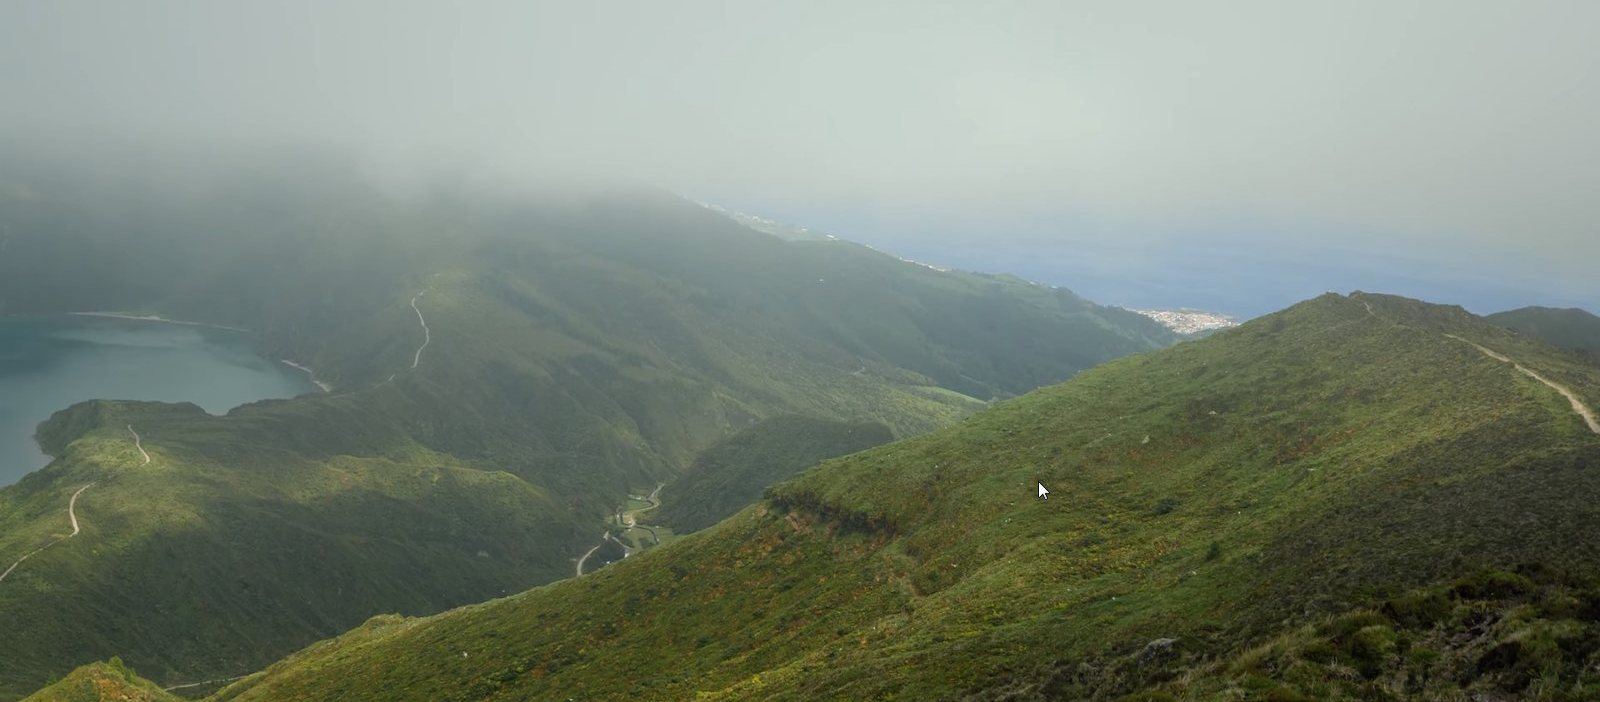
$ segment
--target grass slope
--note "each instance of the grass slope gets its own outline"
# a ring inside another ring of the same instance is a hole
[[[135,675],[118,659],[114,658],[108,662],[88,664],[73,671],[61,680],[25,698],[24,702],[177,702],[180,698],[165,692],[154,684]]]
[[[1526,307],[1489,315],[1487,319],[1499,325],[1556,347],[1575,351],[1587,355],[1590,359],[1600,360],[1600,318],[1584,310],[1575,308],[1563,309],[1540,307]]]
[[[369,456],[317,455],[308,446],[280,446],[281,435],[306,431],[271,413],[288,402],[248,408],[228,417],[211,417],[194,406],[98,402],[62,411],[43,428],[44,443],[59,459],[0,494],[1,552],[18,555],[68,530],[67,496],[88,483],[75,508],[82,532],[22,563],[0,586],[0,603],[10,635],[0,638],[0,674],[17,688],[49,671],[118,653],[146,674],[171,684],[240,674],[320,633],[347,629],[378,609],[425,613],[564,576],[569,568],[552,556],[576,547],[584,528],[547,493],[507,473],[475,469],[462,461],[411,443],[396,443]],[[126,427],[135,425],[152,460],[145,466]]]
[[[1147,319],[1013,279],[932,270],[842,242],[784,242],[677,199],[636,191],[577,198],[470,198],[446,192],[405,200],[383,195],[338,170],[289,163],[174,185],[147,176],[122,183],[13,173],[0,165],[1,310],[33,314],[108,308],[249,327],[266,353],[309,364],[336,392],[243,406],[219,418],[176,404],[98,402],[70,408],[40,429],[55,463],[0,492],[0,556],[8,563],[65,533],[69,495],[93,482],[76,506],[83,532],[32,557],[0,585],[0,699],[13,699],[77,665],[117,655],[165,685],[236,676],[382,612],[427,613],[565,577],[624,496],[674,478],[708,446],[769,417],[797,414],[844,422],[881,424],[906,437],[949,425],[998,398],[1069,376],[1104,359],[1168,344],[1174,339]],[[132,444],[131,424],[154,459],[147,466]]]
[[[1524,562],[1558,564],[1583,576],[1600,567],[1592,526],[1600,520],[1600,443],[1556,393],[1447,333],[1493,348],[1573,388],[1591,404],[1600,401],[1600,373],[1459,310],[1377,295],[1325,296],[1197,342],[1116,361],[976,415],[957,426],[832,461],[771,489],[764,501],[717,525],[588,576],[426,618],[381,617],[342,637],[315,645],[219,692],[216,700],[833,699],[1102,699],[1151,690],[1167,673],[1120,665],[1160,638],[1173,638],[1202,660],[1227,660],[1270,636],[1450,578]],[[1047,502],[1033,497],[1040,480],[1054,491]]]
[[[1457,580],[1394,595],[1369,608],[1356,609],[1293,628],[1219,660],[1203,661],[1180,642],[1144,651],[1121,662],[1125,667],[1158,668],[1158,672],[1142,671],[1143,676],[1170,678],[1133,699],[1156,701],[1184,699],[1260,699],[1293,702],[1317,700],[1487,700],[1511,698],[1577,702],[1600,697],[1600,582],[1530,565],[1520,572],[1484,571]]]
[[[759,499],[767,487],[819,462],[886,443],[894,439],[889,429],[881,424],[841,422],[789,415],[767,419],[719,442],[701,453],[681,477],[663,487],[659,521],[680,533],[701,529],[720,521]]]

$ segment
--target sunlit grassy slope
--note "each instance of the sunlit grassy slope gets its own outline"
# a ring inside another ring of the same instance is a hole
[[[1600,442],[1555,392],[1448,334],[1484,344],[1600,403],[1600,373],[1459,310],[1375,295],[1325,296],[1203,340],[1117,361],[977,414],[957,426],[825,463],[769,490],[765,500],[716,525],[588,576],[427,618],[380,617],[343,636],[308,648],[218,693],[218,700],[829,699],[1070,699],[1140,694],[1232,699],[1250,673],[1284,687],[1273,700],[1314,693],[1327,671],[1295,677],[1273,667],[1210,669],[1307,625],[1341,649],[1323,658],[1338,675],[1362,662],[1339,631],[1314,629],[1335,616],[1486,569],[1545,566],[1585,581],[1600,565],[1594,526],[1600,523]],[[1162,637],[1179,641],[1169,662],[1158,643],[1148,665],[1140,656]],[[1460,623],[1452,605],[1434,616],[1441,627]],[[1553,610],[1524,617],[1555,622],[1568,615]],[[1380,642],[1406,625],[1362,634]],[[1034,497],[1037,480],[1053,490],[1047,502]],[[1397,669],[1384,657],[1374,675]]]
[[[26,698],[24,702],[177,702],[180,698],[165,692],[158,686],[137,676],[118,660],[114,659],[107,663],[96,663],[83,666],[67,675],[62,679]]]
[[[0,224],[8,247],[0,262],[0,310],[36,314],[91,309],[152,313],[250,328],[267,354],[310,364],[334,393],[252,404],[216,418],[187,405],[91,402],[60,413],[40,430],[55,463],[0,493],[0,568],[69,531],[67,500],[87,483],[76,508],[83,532],[34,556],[0,584],[0,699],[13,699],[82,664],[116,655],[164,686],[240,675],[382,612],[427,613],[565,577],[625,496],[676,477],[707,446],[771,416],[792,415],[885,426],[902,437],[946,426],[997,399],[1062,379],[1103,360],[1171,343],[1172,336],[1139,316],[1016,279],[932,270],[845,242],[784,242],[677,199],[649,192],[554,200],[436,198],[398,201],[315,171],[218,180],[189,192],[107,192],[41,185],[0,189]],[[131,424],[153,460],[146,465],[132,442]]]

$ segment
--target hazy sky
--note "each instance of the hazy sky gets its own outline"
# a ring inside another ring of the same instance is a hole
[[[508,176],[613,176],[654,182],[687,195],[825,224],[843,235],[929,254],[1025,261],[1034,276],[1081,289],[1074,266],[1104,278],[1158,276],[1167,284],[1183,266],[1213,266],[1207,281],[1247,265],[1256,277],[1287,260],[1330,257],[1302,286],[1357,287],[1365,265],[1406,273],[1522,291],[1504,300],[1600,305],[1600,50],[1600,2],[1475,1],[1409,2],[812,2],[400,2],[0,2],[0,137],[68,142],[96,136],[157,141],[312,143],[356,151],[383,173],[404,175],[444,167]],[[1205,254],[1225,249],[1247,251],[1245,259]]]

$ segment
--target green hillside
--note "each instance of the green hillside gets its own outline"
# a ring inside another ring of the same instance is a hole
[[[887,443],[894,438],[888,428],[880,424],[840,422],[790,415],[764,420],[706,449],[682,475],[662,488],[659,521],[680,533],[701,529],[720,521],[759,499],[765,488],[821,461]]]
[[[44,546],[0,583],[0,699],[13,699],[79,665],[116,655],[164,686],[236,676],[380,613],[424,614],[566,577],[626,495],[675,478],[709,445],[769,417],[792,415],[886,426],[900,437],[949,425],[995,399],[1063,379],[1104,360],[1165,345],[1174,338],[1144,318],[1010,278],[939,272],[841,242],[787,242],[746,229],[715,213],[662,194],[630,192],[556,198],[391,197],[362,186],[349,174],[292,163],[174,184],[41,177],[0,189],[0,311],[30,314],[112,309],[249,328],[267,355],[309,364],[334,392],[251,404],[217,418],[186,405],[86,402],[41,426],[41,442],[58,460],[0,493],[0,568]],[[70,538],[69,500],[87,484],[75,506],[82,532]]]
[[[23,702],[177,702],[180,698],[166,692],[152,683],[137,676],[118,659],[113,659],[107,663],[96,663],[83,666],[73,671],[61,680],[26,698]]]
[[[380,617],[336,639],[314,645],[218,693],[216,700],[833,699],[1082,699],[1139,695],[1147,699],[1316,699],[1321,691],[1354,690],[1361,698],[1396,698],[1381,685],[1406,666],[1428,671],[1427,646],[1453,661],[1470,659],[1479,643],[1438,644],[1450,627],[1480,631],[1474,608],[1498,617],[1483,652],[1514,638],[1531,653],[1502,652],[1483,664],[1483,683],[1542,699],[1576,699],[1577,669],[1595,662],[1585,606],[1600,558],[1592,527],[1600,521],[1600,439],[1555,389],[1487,353],[1501,354],[1593,407],[1600,403],[1600,372],[1459,310],[1380,295],[1329,295],[1196,342],[1116,361],[977,414],[956,426],[825,463],[769,490],[765,500],[716,525],[587,576],[426,618]],[[1560,573],[1546,585],[1522,585],[1521,575],[1485,575],[1481,585],[1450,585],[1458,579],[1509,568]],[[1358,612],[1400,602],[1379,619]],[[1033,496],[1036,481],[1053,490],[1049,501]],[[1417,660],[1399,660],[1401,638]],[[1322,668],[1276,666],[1306,659]],[[1444,601],[1427,589],[1454,588]]]
[[[1554,346],[1582,353],[1593,359],[1600,360],[1600,318],[1584,310],[1575,308],[1561,309],[1541,307],[1527,307],[1488,315],[1487,319],[1499,325]]]

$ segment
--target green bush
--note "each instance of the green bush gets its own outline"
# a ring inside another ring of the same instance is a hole
[[[1345,643],[1345,650],[1359,672],[1368,679],[1376,678],[1396,651],[1396,635],[1393,629],[1385,625],[1375,624],[1356,631]]]
[[[1536,589],[1534,583],[1525,576],[1503,571],[1485,571],[1457,581],[1451,591],[1454,596],[1464,599],[1502,599],[1524,595]]]
[[[1442,591],[1434,590],[1426,590],[1419,592],[1410,593],[1389,599],[1383,607],[1383,612],[1395,621],[1410,627],[1426,627],[1448,616],[1452,609],[1452,604]]]

